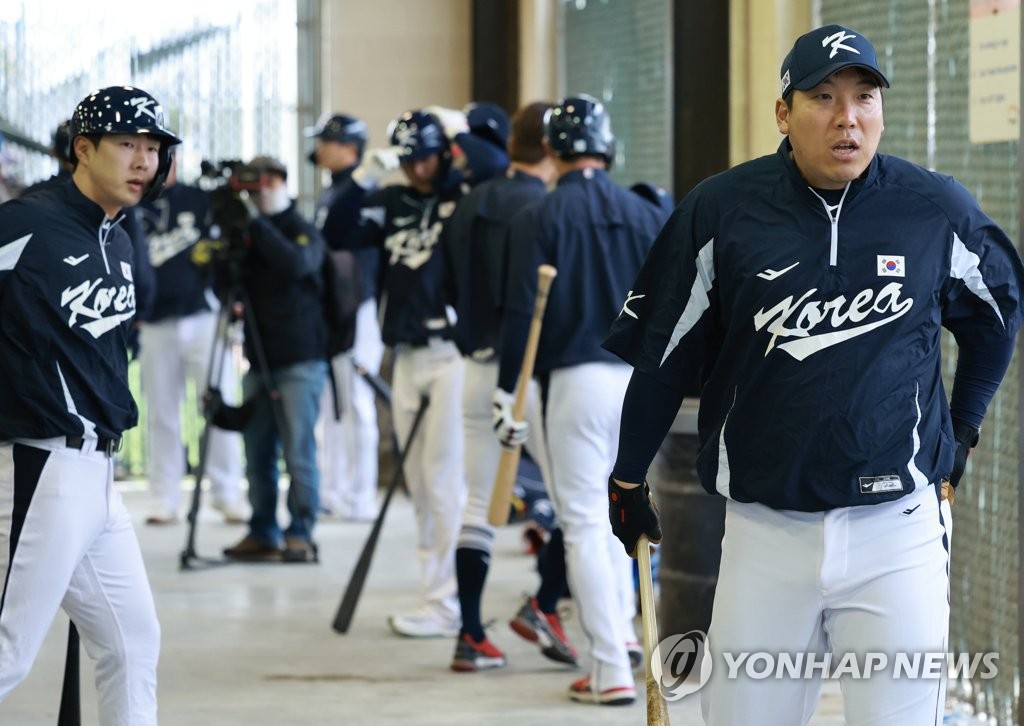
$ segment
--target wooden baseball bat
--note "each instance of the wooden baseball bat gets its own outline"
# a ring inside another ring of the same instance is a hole
[[[378,515],[353,571],[332,623],[332,627],[337,633],[346,634],[350,626],[364,585],[366,581],[378,542],[384,519],[393,495],[401,481],[404,462],[429,402],[427,398],[423,397],[410,429],[404,447],[396,453],[395,471],[389,484]]]
[[[655,670],[652,655],[659,644],[649,541],[647,537],[642,535],[637,542],[637,554],[639,575],[645,661],[647,722],[648,726],[668,726],[670,722],[666,702],[661,692],[660,684],[661,676],[660,659],[659,667]]]
[[[544,314],[551,285],[557,273],[556,267],[548,264],[538,266],[538,282],[534,308],[515,394],[513,409],[513,417],[520,421],[524,419],[529,386],[532,377]],[[503,447],[488,512],[488,522],[495,527],[506,525],[508,521],[512,494],[521,454],[521,445],[510,449]],[[541,435],[541,431],[534,434]]]

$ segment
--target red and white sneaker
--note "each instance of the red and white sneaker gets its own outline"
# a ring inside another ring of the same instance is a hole
[[[473,672],[481,670],[503,667],[507,662],[505,654],[485,637],[482,641],[476,641],[467,633],[463,633],[459,636],[451,665],[451,669],[458,672]]]
[[[527,596],[523,605],[509,624],[512,630],[525,639],[538,644],[543,655],[552,660],[574,666],[578,664],[578,654],[567,638],[557,613],[546,614],[539,610],[536,598]]]
[[[582,703],[588,703],[602,705],[630,705],[636,700],[636,692],[633,685],[626,685],[609,688],[598,692],[593,691],[590,674],[572,683],[569,689],[569,695],[571,700]]]

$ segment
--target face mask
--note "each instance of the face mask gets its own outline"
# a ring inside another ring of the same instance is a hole
[[[291,202],[286,185],[282,184],[280,186],[263,188],[259,191],[257,199],[257,205],[261,212],[266,215],[274,215],[284,211],[288,208]]]

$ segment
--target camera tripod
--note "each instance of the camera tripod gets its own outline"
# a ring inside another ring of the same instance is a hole
[[[221,428],[240,431],[259,401],[258,397],[252,401],[244,402],[240,408],[228,408],[220,397],[220,381],[229,345],[231,328],[243,322],[250,337],[255,360],[249,362],[255,365],[272,408],[274,417],[279,431],[284,420],[279,393],[272,378],[247,294],[241,282],[240,261],[230,260],[227,290],[222,297],[211,353],[203,402],[204,425],[199,444],[199,461],[193,472],[195,481],[187,517],[189,526],[185,546],[180,556],[180,569],[185,570],[231,564],[231,560],[224,558],[211,559],[199,557],[196,551],[196,532],[202,493],[202,483],[207,468],[211,427],[218,421],[223,424]]]

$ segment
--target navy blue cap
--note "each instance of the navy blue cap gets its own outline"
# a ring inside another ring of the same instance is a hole
[[[506,149],[510,123],[508,114],[497,104],[486,102],[474,102],[466,106],[464,110],[471,133],[487,140],[502,149]]]
[[[807,90],[813,88],[841,69],[849,67],[861,67],[876,76],[880,86],[889,87],[889,82],[879,68],[874,47],[869,40],[858,32],[836,24],[832,24],[815,29],[799,37],[783,62],[781,69],[781,97],[786,98],[794,89]]]

